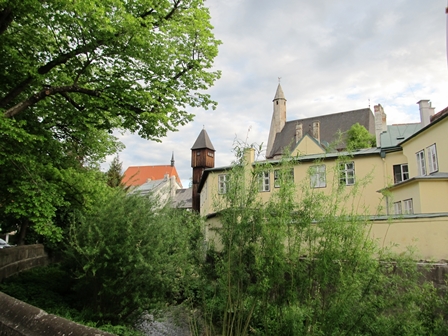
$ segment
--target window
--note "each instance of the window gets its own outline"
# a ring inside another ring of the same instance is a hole
[[[416,153],[418,169],[418,172],[420,176],[426,175],[426,171],[425,158],[424,150],[421,151]]]
[[[270,191],[270,183],[269,172],[262,172],[259,176],[259,180],[260,184],[259,191],[262,192]]]
[[[403,201],[404,211],[405,214],[413,214],[413,202],[412,197],[411,199],[407,199]]]
[[[429,173],[433,173],[438,171],[438,163],[437,156],[436,145],[434,144],[428,147],[427,146],[428,160],[428,166]]]
[[[221,174],[219,175],[218,176],[218,193],[221,194],[226,194],[228,190],[229,176],[230,175],[225,174]]]
[[[397,216],[398,215],[402,214],[402,206],[401,201],[396,202],[392,203],[394,204],[394,212]]]
[[[281,184],[282,174],[285,174],[284,177],[286,181],[291,182],[289,181],[294,181],[294,169],[292,168],[288,171],[283,170],[277,169],[279,170],[274,170],[274,186],[275,188],[279,188]]]
[[[348,162],[346,163],[340,163],[339,166],[339,181],[340,185],[354,185],[355,183],[355,179],[354,162]]]
[[[310,173],[311,187],[314,188],[321,188],[326,187],[326,166],[324,165],[316,165],[311,167],[310,168]]]
[[[408,164],[401,164],[399,165],[395,165],[393,166],[394,182],[395,184],[409,179]]]
[[[214,157],[214,153],[212,152],[207,152],[207,155],[210,157]]]

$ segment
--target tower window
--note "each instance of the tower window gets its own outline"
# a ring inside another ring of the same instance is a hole
[[[197,151],[196,154],[198,157],[200,155],[200,151]]]
[[[210,157],[214,157],[214,153],[212,152],[207,152],[207,155]]]
[[[278,101],[276,101],[277,106],[278,105]]]

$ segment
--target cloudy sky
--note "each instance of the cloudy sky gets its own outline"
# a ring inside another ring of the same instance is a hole
[[[420,121],[417,101],[428,98],[437,112],[448,106],[448,77],[446,45],[446,0],[382,0],[370,1],[346,0],[207,0],[216,37],[223,42],[214,66],[222,71],[222,77],[209,92],[218,104],[216,111],[192,110],[196,116],[194,121],[162,139],[161,143],[150,142],[133,135],[120,136],[126,147],[119,155],[125,170],[128,166],[169,164],[174,150],[176,166],[185,188],[191,182],[190,149],[204,126],[216,150],[216,166],[229,165],[233,158],[232,148],[235,140],[259,145],[267,142],[272,112],[272,101],[280,78],[287,102],[287,121],[296,119],[369,107],[380,103],[386,112],[388,124]]]

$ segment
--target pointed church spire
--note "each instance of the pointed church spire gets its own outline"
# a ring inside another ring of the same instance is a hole
[[[274,99],[274,101],[278,99],[282,99],[286,100],[281,86],[279,82],[277,89]]]
[[[172,153],[171,163],[171,167],[174,167],[175,165],[174,154],[174,150]]]
[[[281,86],[279,82],[273,102],[273,111],[270,129],[269,135],[267,143],[266,156],[268,159],[274,157],[272,153],[274,144],[277,134],[281,132],[286,122],[286,99]]]

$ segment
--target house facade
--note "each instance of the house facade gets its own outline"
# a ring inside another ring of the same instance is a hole
[[[294,132],[287,130],[286,113],[286,100],[279,85],[274,101],[272,122],[280,125],[272,125],[265,159],[255,159],[255,150],[246,149],[244,160],[248,175],[257,168],[259,179],[258,199],[265,202],[279,190],[277,167],[284,161],[284,153],[291,153],[288,159],[298,198],[305,186],[315,192],[330,194],[334,189],[343,186],[348,195],[356,187],[358,192],[344,199],[342,208],[352,210],[355,214],[367,216],[372,223],[370,235],[382,244],[395,244],[397,252],[406,250],[409,245],[416,246],[422,259],[435,260],[448,259],[448,214],[448,150],[445,144],[444,134],[448,134],[448,113],[434,116],[434,110],[426,99],[418,102],[422,123],[395,125],[387,125],[385,113],[381,105],[375,105],[374,113],[362,110],[350,111],[345,115],[349,121],[339,121],[340,131],[345,131],[353,124],[360,121],[366,123],[370,132],[376,136],[378,147],[362,149],[352,152],[345,152],[343,145],[330,149],[331,133],[336,128],[319,128],[332,118],[324,116],[314,118],[315,127],[306,120],[295,120],[289,125],[295,125]],[[225,206],[223,200],[229,183],[231,166],[204,169],[198,187],[200,198],[200,214],[207,218],[207,239],[220,241],[214,228],[219,227],[219,213]],[[303,124],[310,125],[307,132],[303,131]],[[279,142],[285,146],[282,150],[278,149]],[[344,119],[344,111],[338,117]],[[283,105],[285,110],[278,108]]]

